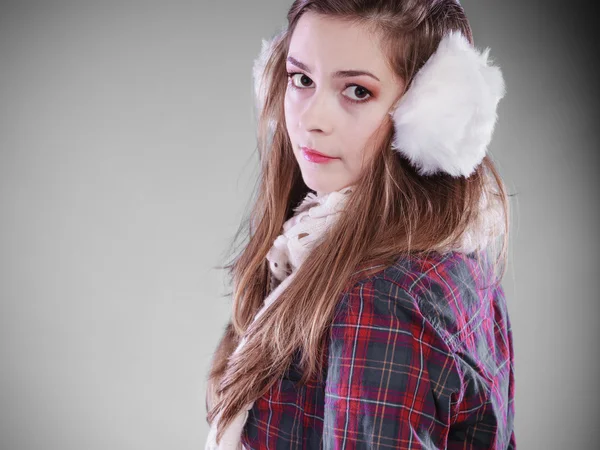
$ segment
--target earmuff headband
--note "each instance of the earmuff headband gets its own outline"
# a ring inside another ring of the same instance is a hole
[[[460,31],[451,31],[442,38],[436,50],[416,74],[410,87],[390,112],[394,125],[392,149],[404,155],[422,176],[444,172],[456,177],[471,175],[484,158],[491,140],[497,119],[497,105],[505,93],[505,85],[501,70],[488,61],[489,47],[480,53]],[[263,78],[265,66],[271,55],[276,37],[270,40],[263,40],[259,57],[255,60],[253,70],[256,105],[260,114],[264,104],[267,84]]]

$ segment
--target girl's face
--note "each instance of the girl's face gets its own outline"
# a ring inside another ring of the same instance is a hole
[[[341,189],[356,183],[363,167],[375,150],[372,136],[404,89],[404,84],[388,66],[377,39],[362,26],[306,12],[299,20],[291,38],[286,64],[288,83],[284,103],[286,126],[305,184],[319,195]],[[303,152],[304,146],[332,158],[322,163]]]

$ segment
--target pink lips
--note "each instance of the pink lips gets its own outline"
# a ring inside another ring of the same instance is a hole
[[[340,158],[329,157],[313,150],[306,147],[301,147],[302,155],[303,153],[304,158],[311,162],[318,163],[325,163],[333,161]]]

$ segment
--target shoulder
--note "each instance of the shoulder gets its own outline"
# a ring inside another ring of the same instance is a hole
[[[337,306],[329,336],[327,381],[325,391],[330,417],[327,436],[339,436],[337,429],[344,430],[349,419],[351,429],[367,442],[383,430],[390,445],[396,448],[416,437],[412,435],[413,430],[430,430],[438,448],[444,447],[444,431],[457,416],[457,400],[462,397],[463,387],[462,373],[453,352],[441,334],[423,312],[423,293],[416,287],[427,275],[422,262],[399,260],[392,265],[360,279],[343,293]],[[400,422],[411,426],[398,428]],[[344,411],[342,419],[337,420]]]
[[[325,392],[329,418],[325,420],[327,435],[341,438],[348,427],[365,441],[383,430],[393,446],[404,448],[403,443],[430,440],[436,448],[446,448],[449,441],[465,443],[465,433],[481,444],[481,448],[496,448],[494,442],[509,442],[513,418],[514,376],[511,331],[501,286],[492,284],[473,255],[450,253],[417,259],[400,258],[390,266],[371,273],[350,284],[338,302],[329,335],[328,374]],[[430,430],[428,435],[413,435],[426,430]],[[399,423],[410,424],[398,428]],[[458,427],[448,432],[451,425]]]
[[[431,328],[448,347],[455,349],[457,341],[470,324],[487,319],[488,309],[481,307],[487,303],[491,305],[493,300],[504,301],[501,287],[485,287],[489,282],[473,255],[457,252],[451,252],[444,254],[434,253],[425,257],[414,258],[400,257],[390,266],[381,268],[355,280],[342,295],[336,311],[338,320],[343,320],[344,314],[356,313],[357,308],[368,308],[372,321],[390,314],[414,322],[426,322],[426,327]]]

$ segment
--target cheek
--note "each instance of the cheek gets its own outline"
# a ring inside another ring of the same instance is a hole
[[[360,125],[356,124],[347,127],[344,140],[345,146],[348,150],[348,162],[353,171],[360,171],[365,163],[372,155],[375,152],[378,139],[376,134],[380,121],[369,118],[364,118],[360,121]]]
[[[369,118],[365,118],[347,128],[346,133],[347,138],[346,139],[347,143],[354,149],[354,153],[360,154],[364,152],[366,148],[371,142],[374,136],[373,134],[376,130],[379,123]]]
[[[284,99],[284,114],[286,122],[286,126],[291,135],[297,122],[296,117],[296,109],[293,102],[290,97],[286,92]]]

